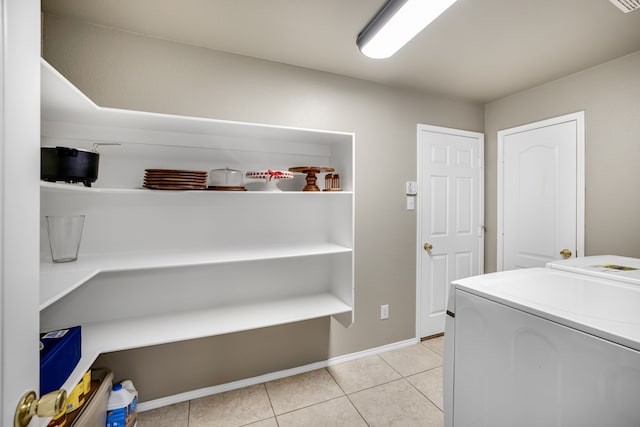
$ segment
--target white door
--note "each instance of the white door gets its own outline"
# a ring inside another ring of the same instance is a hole
[[[553,260],[584,255],[584,112],[579,112],[498,132],[498,271],[518,268],[541,267]]]
[[[39,352],[38,348],[39,316],[38,304],[39,284],[39,189],[40,103],[40,2],[36,0],[0,0],[2,7],[0,25],[0,53],[2,60],[0,75],[0,189],[0,232],[1,236],[0,257],[0,415],[0,424],[4,427],[13,426],[14,414],[20,397],[26,392],[32,390],[39,394]],[[38,418],[32,421],[31,426],[38,425]]]
[[[444,332],[447,299],[450,283],[454,280],[480,274],[484,271],[483,190],[483,169],[484,135],[479,133],[418,124],[418,168],[419,196],[418,211],[417,302],[417,331],[421,338]]]

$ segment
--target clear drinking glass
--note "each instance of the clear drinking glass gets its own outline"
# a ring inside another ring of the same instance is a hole
[[[62,263],[76,261],[77,259],[84,223],[85,215],[75,215],[73,216],[46,216],[51,254],[54,263]]]

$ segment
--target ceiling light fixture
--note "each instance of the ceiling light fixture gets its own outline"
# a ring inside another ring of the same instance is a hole
[[[628,13],[638,9],[640,9],[640,0],[610,0],[610,2],[617,6],[620,10],[626,13]]]
[[[370,58],[381,59],[390,57],[453,4],[456,0],[388,0],[357,37],[356,43],[362,53]]]

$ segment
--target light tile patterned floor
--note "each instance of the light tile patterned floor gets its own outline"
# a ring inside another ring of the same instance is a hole
[[[219,426],[236,427],[244,426],[259,427],[320,427],[413,426],[428,427],[443,426],[442,397],[442,370],[443,336],[414,345],[294,376],[140,413],[138,417],[138,427],[215,427]]]

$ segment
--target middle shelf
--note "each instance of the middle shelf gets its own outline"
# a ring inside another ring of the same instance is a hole
[[[331,294],[351,307],[353,299],[352,249],[332,243],[288,246],[264,245],[254,249],[182,253],[165,253],[144,257],[139,254],[127,254],[96,257],[68,264],[42,264],[43,298],[49,293],[50,298],[43,303],[40,318],[42,330],[53,330],[72,326],[104,323],[116,324],[134,319],[159,316],[163,318],[175,314],[213,310],[305,297],[320,294]],[[71,281],[73,274],[77,274],[75,282]],[[45,280],[57,277],[57,282]]]
[[[230,249],[218,249],[191,251],[178,251],[122,253],[117,253],[93,255],[83,255],[76,261],[71,263],[55,264],[48,260],[43,260],[40,265],[40,310],[43,310],[101,273],[184,267],[278,259],[347,253],[353,252],[351,248],[331,243],[286,245],[279,246],[273,245],[265,245],[254,248]]]

